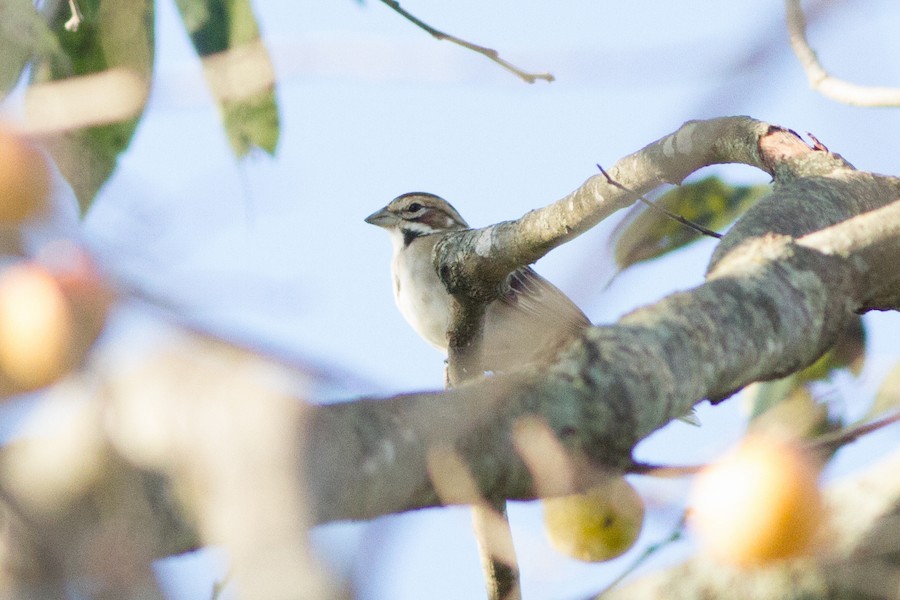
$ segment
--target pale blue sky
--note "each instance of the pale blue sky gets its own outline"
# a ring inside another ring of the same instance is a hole
[[[355,374],[360,379],[337,397],[441,387],[443,357],[418,339],[394,309],[388,275],[390,248],[386,235],[361,219],[400,193],[419,189],[444,195],[475,226],[511,218],[565,195],[594,173],[597,161],[607,166],[692,119],[743,113],[814,135],[862,169],[900,174],[900,111],[851,108],[814,94],[787,46],[782,2],[750,0],[676,2],[579,0],[563,3],[518,0],[434,2],[408,0],[403,6],[439,29],[499,50],[506,59],[526,69],[554,72],[557,82],[526,85],[482,57],[425,35],[378,2],[257,0],[255,6],[276,66],[283,130],[277,159],[260,156],[236,165],[220,127],[200,69],[170,1],[159,2],[157,70],[150,105],[130,149],[88,217],[83,236],[112,270],[191,308],[190,315],[206,326]],[[356,579],[362,599],[477,598],[483,590],[466,510],[454,509],[383,518],[365,525],[321,527],[314,536],[334,564]],[[627,272],[602,294],[611,267],[606,244],[614,219],[542,260],[537,268],[569,293],[595,322],[610,322],[627,310],[700,282],[712,242]],[[838,74],[865,83],[900,85],[900,13],[894,0],[865,0],[832,10],[810,32],[824,62]],[[523,565],[525,598],[572,598],[596,590],[622,569],[629,559],[598,566],[577,564],[552,553],[542,535],[537,504],[514,506],[511,512]],[[739,407],[736,401],[701,413],[705,425],[700,430],[677,424],[646,444],[641,453],[688,461],[708,458],[740,434]],[[871,318],[870,336],[878,353],[862,376],[870,392],[900,348],[896,314]],[[652,507],[641,544],[652,543],[679,516],[664,505],[684,486],[638,480]],[[212,573],[172,578],[172,599],[207,598]],[[744,167],[724,171],[737,181],[765,181],[767,177]],[[188,562],[210,564],[210,555],[166,563],[166,574]]]

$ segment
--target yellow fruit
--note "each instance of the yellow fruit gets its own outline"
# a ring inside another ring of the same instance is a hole
[[[822,501],[817,482],[820,466],[795,444],[755,433],[748,437],[735,449],[697,476],[692,493],[691,518],[704,546],[712,556],[723,562],[739,566],[749,566],[800,555],[808,549],[822,519]]]
[[[73,337],[73,317],[67,300],[53,276],[38,265],[26,264],[8,268],[0,277],[0,370],[13,384],[14,389],[29,390],[48,384],[60,376],[70,365],[69,351]]]
[[[26,139],[0,128],[0,224],[18,224],[33,216],[45,211],[47,207],[50,188],[50,174],[46,159],[40,151]]]
[[[631,485],[623,478],[616,478],[584,494],[548,499],[544,500],[544,521],[550,542],[560,553],[586,562],[601,562],[620,556],[633,546],[642,528],[644,512],[644,502]]]

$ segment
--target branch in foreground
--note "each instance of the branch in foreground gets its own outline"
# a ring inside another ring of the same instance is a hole
[[[365,400],[317,408],[310,431],[309,470],[318,520],[355,519],[440,504],[426,473],[424,457],[430,447],[452,448],[469,467],[483,498],[536,498],[536,482],[515,447],[516,424],[525,417],[542,420],[565,449],[565,457],[547,469],[572,475],[560,479],[575,484],[543,489],[547,496],[581,491],[613,472],[620,473],[630,466],[633,445],[704,399],[720,400],[749,383],[777,378],[811,364],[829,347],[855,310],[868,304],[872,294],[880,294],[879,265],[894,269],[900,248],[900,203],[895,202],[898,182],[847,169],[834,175],[834,191],[817,177],[779,184],[765,206],[751,211],[722,240],[728,250],[717,256],[705,284],[630,313],[613,326],[594,327],[559,353],[553,365],[490,378],[443,393],[408,394],[381,400]],[[789,234],[756,233],[767,221],[770,229],[821,229],[798,240]],[[855,247],[854,253],[843,255],[841,247]],[[873,226],[861,229],[857,219]]]
[[[786,9],[788,32],[791,45],[805,72],[812,88],[827,97],[846,104],[867,107],[893,107],[900,106],[900,88],[862,86],[834,77],[821,65],[815,52],[809,45],[806,30],[806,21],[801,4],[801,0],[786,0]]]
[[[554,81],[554,76],[549,73],[529,73],[502,59],[497,51],[493,49],[477,45],[434,28],[402,8],[397,0],[380,0],[402,16],[438,40],[445,40],[483,55],[528,83],[533,83],[539,79],[550,82]]]

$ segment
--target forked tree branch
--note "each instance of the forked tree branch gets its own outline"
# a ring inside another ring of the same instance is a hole
[[[823,172],[850,165],[838,155],[817,150],[817,161],[805,161],[812,149],[800,140],[796,133],[745,117],[728,117],[703,121],[689,121],[673,133],[618,161],[608,172],[592,176],[576,190],[552,204],[530,212],[518,219],[479,229],[450,233],[435,248],[435,266],[451,292],[484,299],[496,294],[497,285],[514,269],[534,262],[554,248],[585,232],[604,219],[665,183],[678,184],[693,172],[710,165],[728,163],[742,163],[765,171],[774,177],[789,176],[806,164]]]
[[[323,519],[371,517],[391,505],[390,512],[441,503],[424,470],[424,457],[431,446],[456,449],[485,498],[533,498],[536,492],[529,470],[514,449],[516,423],[524,417],[541,419],[566,450],[567,464],[556,466],[584,486],[630,466],[633,445],[704,398],[718,401],[751,382],[778,378],[810,364],[829,348],[854,310],[900,308],[900,278],[895,267],[900,248],[899,180],[858,171],[838,155],[804,143],[793,132],[744,117],[692,122],[618,162],[609,172],[622,188],[598,174],[563,199],[514,221],[449,235],[436,249],[436,268],[457,298],[476,305],[489,300],[491,290],[511,270],[536,259],[663,182],[678,182],[697,169],[714,163],[739,162],[762,168],[776,179],[773,194],[756,205],[723,237],[711,262],[706,284],[631,313],[614,326],[591,328],[558,355],[554,364],[490,378],[442,393],[412,394],[320,408],[311,438],[315,492]],[[370,493],[347,495],[346,489],[367,489],[377,472],[380,490],[385,478],[392,483],[380,502]],[[337,445],[364,424],[366,447]],[[356,478],[358,464],[366,464],[365,482]],[[579,491],[559,488],[556,493]]]
[[[900,88],[892,87],[861,86],[833,76],[823,67],[809,43],[806,30],[806,21],[801,4],[801,0],[786,0],[786,11],[788,32],[791,45],[805,72],[812,88],[827,97],[846,104],[867,107],[900,107]]]

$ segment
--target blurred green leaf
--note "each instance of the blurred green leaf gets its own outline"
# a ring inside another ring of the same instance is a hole
[[[776,381],[753,384],[748,390],[747,399],[751,407],[751,419],[754,427],[775,428],[798,437],[810,437],[840,428],[840,423],[832,422],[829,418],[827,406],[821,402],[817,402],[808,387],[798,382],[798,378],[793,375]]]
[[[42,61],[32,72],[32,83],[38,84],[63,80],[67,78],[102,73],[112,69],[122,69],[135,76],[140,82],[138,114],[109,124],[64,130],[46,135],[42,140],[76,194],[82,213],[87,211],[97,193],[115,169],[118,156],[127,148],[133,136],[148,93],[154,54],[154,24],[152,0],[80,0],[79,5],[84,18],[77,31],[66,31],[63,24],[71,17],[64,1],[50,20],[50,28],[68,62]],[[39,122],[42,117],[29,115]],[[26,95],[26,112],[29,100]]]
[[[882,416],[889,412],[900,409],[900,364],[897,364],[887,375],[877,393],[872,406],[868,412],[867,417],[863,420],[871,420]]]
[[[740,186],[729,185],[717,177],[712,176],[677,187],[665,193],[656,200],[656,204],[693,222],[714,230],[724,228],[771,189],[768,185]],[[614,241],[614,257],[621,270],[636,263],[652,259],[682,247],[698,239],[700,234],[656,210],[641,204],[634,207],[627,218],[629,222]]]
[[[13,88],[18,81],[26,65],[34,58],[60,60],[64,57],[57,40],[48,27],[42,15],[37,11],[32,0],[3,0],[0,4],[0,101]]]
[[[795,374],[775,380],[755,383],[748,387],[743,398],[743,405],[750,420],[754,420],[777,406],[799,390],[805,391],[805,387],[798,380]]]
[[[270,57],[260,39],[258,26],[249,0],[177,0],[182,19],[195,48],[203,60],[207,81],[219,107],[225,129],[234,153],[240,157],[259,147],[272,155],[276,151],[280,130],[278,109],[274,93],[275,77]]]
[[[225,125],[233,148],[239,157],[245,155],[251,151],[253,147],[259,147],[271,154],[276,150],[279,134],[279,119],[277,107],[271,92],[261,92],[240,102],[224,101],[223,106]]]

